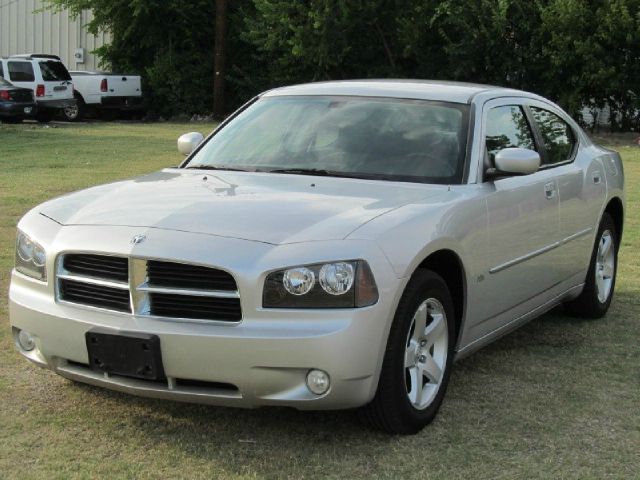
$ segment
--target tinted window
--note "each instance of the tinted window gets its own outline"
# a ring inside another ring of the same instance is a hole
[[[0,77],[4,77],[3,69],[3,65],[1,61],[0,62]]]
[[[42,75],[44,81],[62,81],[71,80],[71,77],[65,66],[61,62],[55,61],[40,61],[39,64]]]
[[[31,82],[35,80],[34,75],[32,64],[28,62],[23,62],[9,61],[8,66],[9,79],[14,82]]]
[[[545,164],[552,164],[567,161],[571,156],[575,143],[575,139],[572,131],[568,124],[555,114],[539,108],[531,107],[531,111],[544,142],[546,153]]]
[[[532,132],[521,107],[519,106],[500,106],[492,109],[488,112],[486,130],[486,144],[487,150],[492,161],[495,154],[499,151],[506,148],[522,148],[535,150],[535,145]]]
[[[440,183],[459,183],[462,178],[466,138],[466,106],[427,101],[355,97],[293,96],[264,98],[255,103],[235,118],[209,141],[195,156],[189,165],[220,166],[258,170],[291,169],[320,169],[339,174],[369,178]]]

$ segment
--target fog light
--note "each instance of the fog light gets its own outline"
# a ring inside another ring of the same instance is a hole
[[[321,370],[313,369],[308,372],[306,379],[306,383],[309,390],[313,393],[317,395],[321,395],[327,392],[329,388],[330,384],[330,380],[329,375],[325,372]]]
[[[28,332],[24,330],[21,330],[18,335],[18,342],[21,348],[25,351],[32,351],[35,347],[35,340],[33,336]]]

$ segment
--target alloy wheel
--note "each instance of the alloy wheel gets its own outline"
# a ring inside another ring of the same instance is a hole
[[[428,407],[436,396],[443,381],[448,352],[448,328],[445,310],[441,303],[435,298],[429,298],[420,305],[414,314],[407,338],[404,364],[406,392],[409,401],[414,408],[422,410]]]
[[[615,248],[612,234],[609,230],[605,230],[602,234],[599,242],[595,265],[595,278],[598,300],[602,303],[606,302],[611,292],[615,270]]]

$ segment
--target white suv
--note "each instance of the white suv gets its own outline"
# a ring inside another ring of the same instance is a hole
[[[78,109],[74,96],[71,76],[59,57],[54,55],[38,54],[22,54],[0,59],[0,75],[17,87],[29,88],[33,90],[38,109],[37,118],[40,122],[49,122],[56,112],[65,109]]]

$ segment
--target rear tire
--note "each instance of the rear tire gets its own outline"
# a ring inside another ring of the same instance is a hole
[[[615,224],[611,215],[605,212],[602,217],[596,238],[583,291],[577,298],[564,304],[565,310],[571,315],[594,319],[603,317],[608,311],[614,292],[617,269],[617,261],[619,244]]]
[[[85,105],[83,99],[79,94],[74,95],[76,102],[75,106],[66,107],[62,109],[62,116],[66,121],[71,122],[81,121],[84,117],[85,111]]]
[[[377,391],[372,402],[361,409],[361,418],[376,428],[394,434],[416,434],[434,419],[444,398],[450,375],[455,343],[455,322],[453,304],[447,285],[441,277],[432,271],[420,269],[415,272],[405,290],[398,306],[390,331]]]

